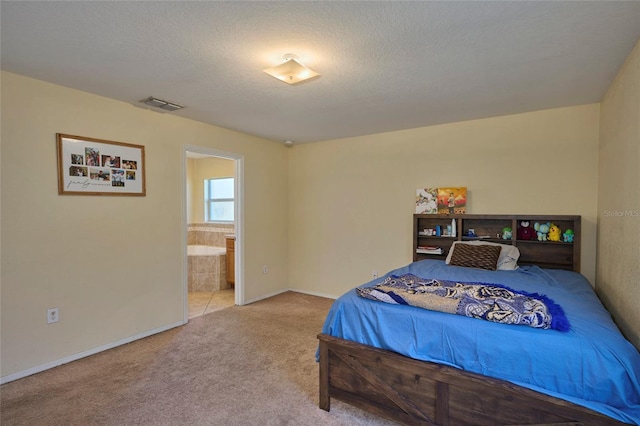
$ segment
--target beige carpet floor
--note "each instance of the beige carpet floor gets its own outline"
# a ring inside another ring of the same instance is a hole
[[[388,425],[392,423],[332,399],[331,413],[318,409],[318,365],[315,361],[316,339],[332,300],[292,292],[288,292],[247,306],[234,306],[192,319],[187,325],[125,345],[31,376],[0,386],[0,422],[3,426],[14,425]]]

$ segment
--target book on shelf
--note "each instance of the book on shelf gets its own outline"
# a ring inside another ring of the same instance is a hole
[[[416,252],[418,253],[425,254],[429,254],[440,255],[444,253],[443,249],[441,247],[429,246],[418,246]]]

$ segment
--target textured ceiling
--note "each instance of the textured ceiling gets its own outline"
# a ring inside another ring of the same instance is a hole
[[[527,2],[484,1],[462,2],[320,2],[220,2],[14,1],[1,1],[1,69],[135,104],[150,95],[186,105],[185,110],[169,113],[275,140],[303,143],[600,101],[618,70],[640,36],[640,2]],[[318,80],[295,86],[288,86],[260,71],[278,63],[284,53],[296,53],[305,64],[322,74]]]

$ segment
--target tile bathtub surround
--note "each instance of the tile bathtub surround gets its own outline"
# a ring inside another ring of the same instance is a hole
[[[235,228],[234,224],[220,224],[198,223],[196,224],[188,224],[188,245],[201,245],[219,247],[225,247],[225,236],[235,232]]]
[[[226,278],[226,254],[214,256],[188,256],[188,291],[192,292],[211,291],[216,291],[230,288]],[[225,236],[235,232],[235,225],[229,224],[193,223],[195,224],[188,224],[188,245],[199,245],[219,247],[226,247]]]
[[[196,231],[194,231],[188,230],[187,239],[187,245],[196,245]]]
[[[211,291],[216,291],[229,288],[231,286],[227,283],[226,276],[226,254],[212,256],[188,256],[188,291],[192,292]]]

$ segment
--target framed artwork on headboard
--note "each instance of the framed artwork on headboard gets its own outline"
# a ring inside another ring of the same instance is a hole
[[[438,214],[466,214],[467,187],[450,187],[448,188],[438,188],[438,194],[437,198],[438,204]]]
[[[415,214],[435,214],[438,212],[437,203],[437,188],[420,188],[416,190],[416,205]]]

